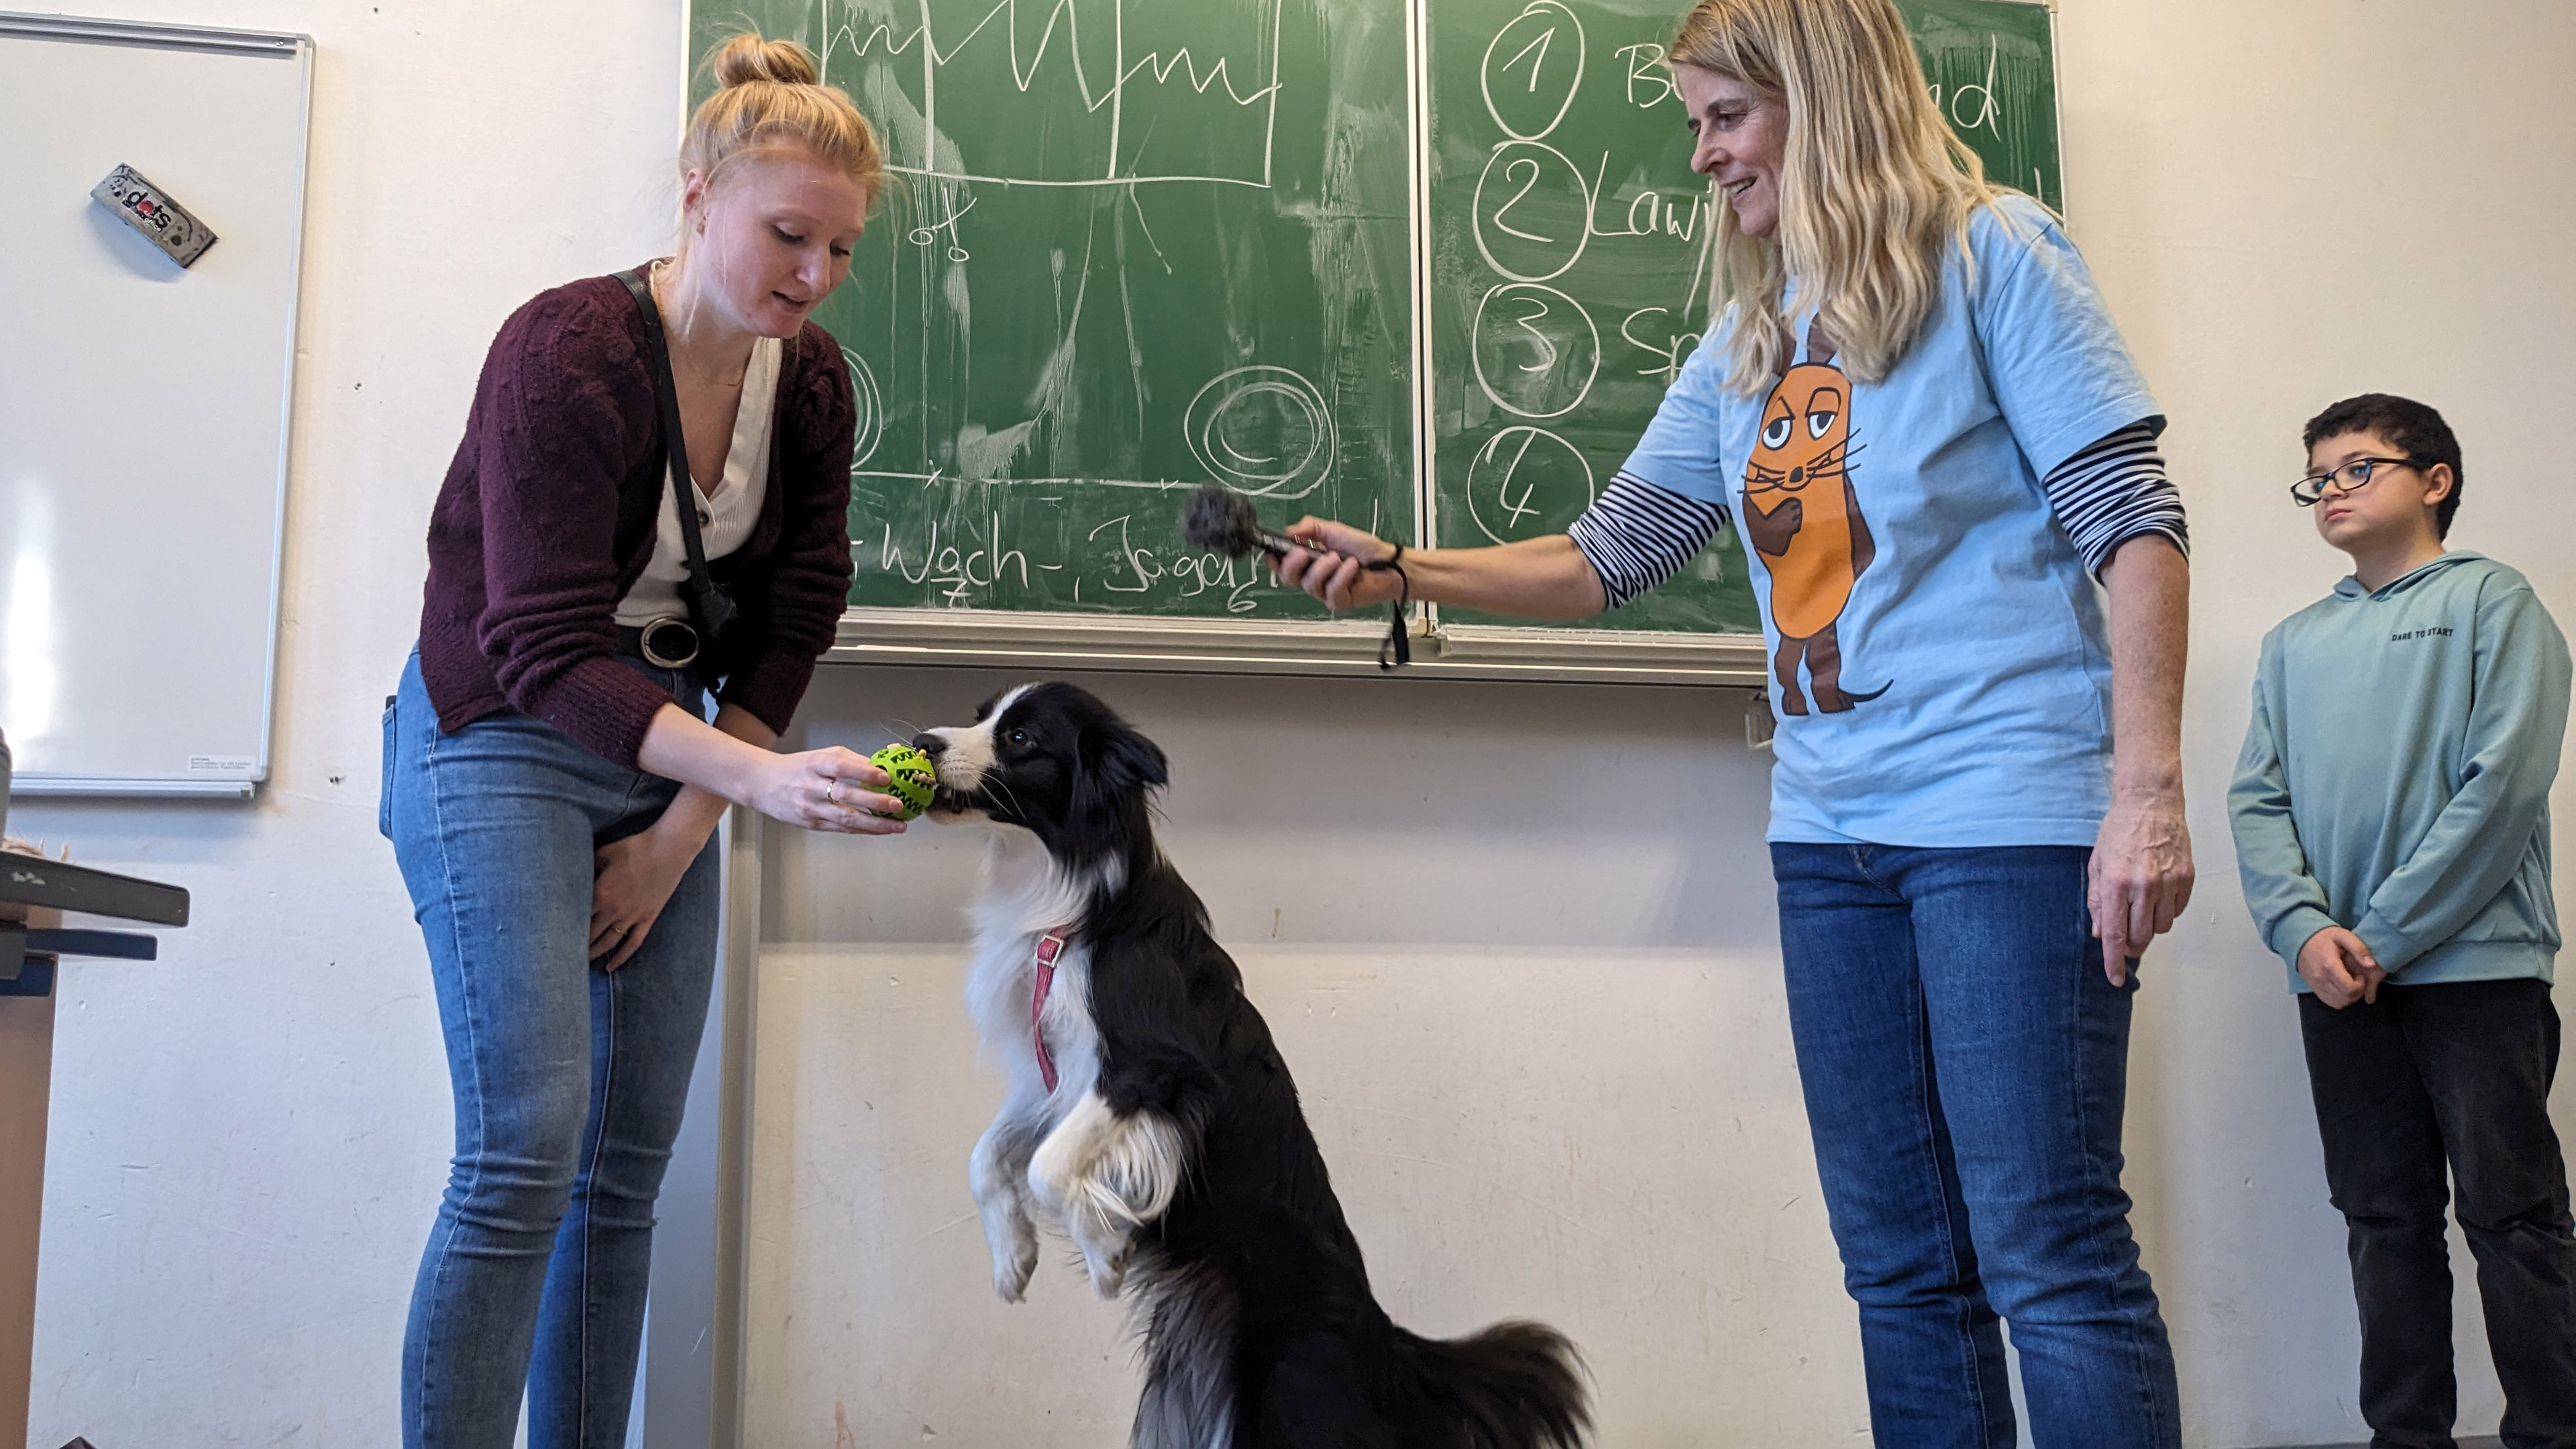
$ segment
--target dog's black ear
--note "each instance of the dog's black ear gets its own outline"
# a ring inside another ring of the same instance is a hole
[[[1083,741],[1087,767],[1104,781],[1131,790],[1158,788],[1169,783],[1167,758],[1160,747],[1118,720],[1086,730]]]
[[[1150,793],[1168,781],[1167,760],[1159,747],[1106,712],[1084,725],[1079,736],[1080,767],[1075,771],[1068,815],[1052,848],[1060,858],[1086,862],[1150,847]]]

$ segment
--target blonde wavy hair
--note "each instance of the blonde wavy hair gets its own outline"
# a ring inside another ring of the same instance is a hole
[[[1786,105],[1787,123],[1774,237],[1757,239],[1741,232],[1730,199],[1712,185],[1710,316],[1736,308],[1727,388],[1758,396],[1795,358],[1782,308],[1793,279],[1837,343],[1839,365],[1862,381],[1882,380],[1909,348],[1938,300],[1943,262],[1952,243],[1965,247],[1971,214],[2006,193],[1985,179],[1981,161],[1946,125],[1893,0],[1698,0],[1678,26],[1666,58],[1745,83]]]
[[[755,31],[729,35],[705,61],[719,87],[693,112],[677,160],[683,179],[691,170],[703,173],[710,189],[729,167],[751,157],[796,148],[844,171],[873,204],[885,182],[885,155],[876,130],[841,89],[822,84],[812,53],[793,41],[765,39]]]

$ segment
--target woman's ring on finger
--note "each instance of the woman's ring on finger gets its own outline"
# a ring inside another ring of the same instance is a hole
[[[825,795],[826,802],[837,807],[839,803],[837,799],[837,787],[838,781],[836,777],[827,784]]]

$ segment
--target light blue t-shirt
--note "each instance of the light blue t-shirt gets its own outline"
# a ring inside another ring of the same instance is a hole
[[[1956,248],[1946,262],[1941,297],[1910,350],[1882,382],[1856,384],[1833,363],[1832,341],[1802,317],[1792,364],[1763,397],[1726,392],[1728,324],[1712,328],[1677,377],[1625,468],[1643,481],[1724,507],[1743,543],[1770,650],[1772,708],[1778,717],[1770,840],[1948,847],[2093,843],[2108,802],[2111,676],[2102,592],[2052,511],[2041,478],[2108,433],[2161,416],[2073,245],[2035,202],[2008,197],[2009,224],[1981,207],[1969,227],[1975,282]]]

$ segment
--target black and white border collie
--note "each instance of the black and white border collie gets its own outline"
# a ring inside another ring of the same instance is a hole
[[[1009,1069],[1007,1100],[972,1152],[971,1177],[1002,1298],[1019,1301],[1038,1261],[1037,1219],[1061,1222],[1104,1298],[1130,1293],[1142,1335],[1145,1384],[1130,1442],[1137,1449],[1561,1449],[1581,1444],[1589,1422],[1579,1360],[1567,1339],[1540,1324],[1507,1321],[1461,1341],[1430,1341],[1394,1325],[1377,1303],[1286,1067],[1197,897],[1160,853],[1151,828],[1151,796],[1168,780],[1165,754],[1086,691],[1059,682],[1015,687],[983,705],[971,726],[933,729],[914,741],[938,763],[933,819],[988,822],[994,835],[981,892],[970,913],[974,952],[967,993],[987,1053]]]

